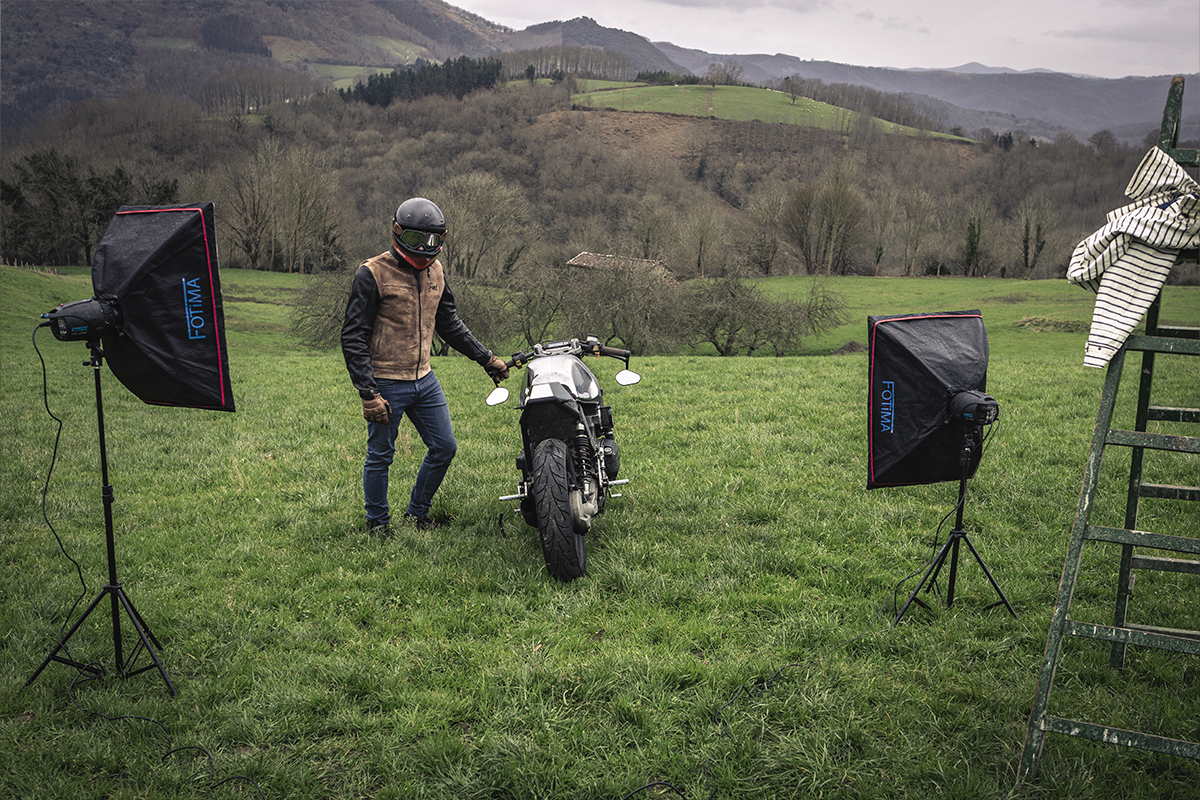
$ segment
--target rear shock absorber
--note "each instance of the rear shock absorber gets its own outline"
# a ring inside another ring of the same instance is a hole
[[[581,423],[577,429],[574,445],[574,454],[576,465],[576,476],[578,484],[582,487],[587,485],[587,479],[596,479],[594,456],[586,429]]]

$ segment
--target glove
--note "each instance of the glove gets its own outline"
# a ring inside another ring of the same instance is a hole
[[[376,392],[370,399],[363,398],[363,416],[366,421],[379,424],[387,424],[390,414],[390,404]]]
[[[500,381],[509,377],[509,371],[504,361],[497,356],[493,355],[488,362],[484,364],[484,368],[492,379],[498,383]]]

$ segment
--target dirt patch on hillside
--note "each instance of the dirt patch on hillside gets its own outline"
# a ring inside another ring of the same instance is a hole
[[[867,346],[854,340],[850,340],[846,344],[839,348],[831,350],[831,355],[844,355],[863,352],[868,350]]]
[[[552,112],[540,116],[533,123],[534,129],[553,139],[575,138],[593,139],[598,145],[641,154],[650,158],[695,159],[719,141],[727,154],[736,154],[740,157],[757,157],[764,154],[775,156],[789,150],[810,152],[818,148],[847,148],[851,146],[849,137],[839,132],[813,128],[803,128],[793,136],[782,140],[754,131],[752,126],[759,124],[653,112],[625,112],[609,110],[571,110]],[[978,147],[955,140],[929,138],[908,140],[907,145],[913,147],[933,147],[938,162],[958,171],[967,170],[980,155]],[[895,157],[892,150],[883,149],[880,157]]]
[[[1041,317],[1025,317],[1016,323],[1017,328],[1037,332],[1066,332],[1070,333],[1087,332],[1090,328],[1090,323],[1077,320],[1057,320]]]
[[[534,123],[534,128],[543,131],[554,138],[577,137],[590,137],[607,146],[627,150],[635,150],[646,155],[656,157],[682,158],[695,148],[697,141],[705,136],[710,126],[709,120],[686,116],[641,112],[562,111],[543,114]]]

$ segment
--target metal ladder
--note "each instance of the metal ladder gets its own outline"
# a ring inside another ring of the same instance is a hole
[[[1144,454],[1147,449],[1200,455],[1200,437],[1147,432],[1148,422],[1200,423],[1200,409],[1157,406],[1150,404],[1156,354],[1200,356],[1200,329],[1159,326],[1160,294],[1146,315],[1146,334],[1131,336],[1109,363],[1065,563],[1017,778],[1017,789],[1037,773],[1046,733],[1057,733],[1200,760],[1200,743],[1175,739],[1055,716],[1048,713],[1050,695],[1066,635],[1110,642],[1110,667],[1122,668],[1127,645],[1200,655],[1200,632],[1134,624],[1128,621],[1135,569],[1200,575],[1200,536],[1165,535],[1136,529],[1140,499],[1155,498],[1200,502],[1200,487],[1157,484],[1143,481]],[[1070,610],[1086,542],[1106,542],[1122,545],[1113,625],[1107,626],[1070,619]],[[1102,459],[1108,446],[1122,446],[1132,448],[1124,529],[1089,524],[1089,519],[1096,500]],[[1132,352],[1142,352],[1141,374],[1134,430],[1113,429],[1112,422],[1126,356]],[[1200,166],[1200,151],[1176,148],[1184,80],[1177,76],[1171,84],[1158,145],[1183,166]],[[1180,559],[1138,554],[1135,548],[1186,554],[1192,558]],[[1186,251],[1178,262],[1196,261],[1196,251]]]

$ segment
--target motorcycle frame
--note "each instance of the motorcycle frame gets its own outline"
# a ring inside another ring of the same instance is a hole
[[[609,483],[600,460],[600,446],[597,432],[601,426],[602,416],[600,409],[603,405],[603,390],[595,402],[582,402],[568,393],[558,384],[550,384],[552,393],[551,397],[526,400],[520,407],[521,412],[520,425],[524,452],[527,466],[533,463],[533,451],[537,444],[546,439],[553,438],[563,441],[571,448],[581,429],[586,433],[595,463],[593,467],[600,491],[606,491]],[[573,470],[571,490],[580,489],[578,484],[579,464]],[[523,497],[527,495],[526,476],[522,475],[518,496]],[[546,420],[533,419],[543,408],[554,410],[545,415]],[[595,405],[594,416],[588,407]],[[595,425],[589,424],[589,419],[594,419]]]
[[[594,462],[592,466],[596,476],[598,492],[601,498],[622,496],[611,492],[611,487],[628,483],[627,479],[610,479],[606,471],[598,433],[612,431],[611,406],[604,405],[604,391],[581,357],[580,352],[612,356],[622,361],[628,370],[628,352],[618,355],[604,350],[594,336],[583,342],[575,339],[536,344],[529,352],[515,354],[508,365],[522,367],[541,357],[560,356],[572,358],[595,380],[599,393],[595,400],[580,401],[558,381],[547,383],[551,390],[551,396],[532,399],[525,396],[517,408],[522,412],[519,423],[522,439],[522,449],[526,465],[533,464],[533,451],[538,443],[548,438],[556,438],[572,447],[581,425],[587,435]],[[545,406],[563,410],[558,416],[557,429],[545,435],[531,434],[531,407]],[[528,475],[523,470],[516,494],[499,497],[500,501],[521,500],[529,496]],[[579,471],[576,463],[570,490],[575,491],[581,489],[577,479]]]

